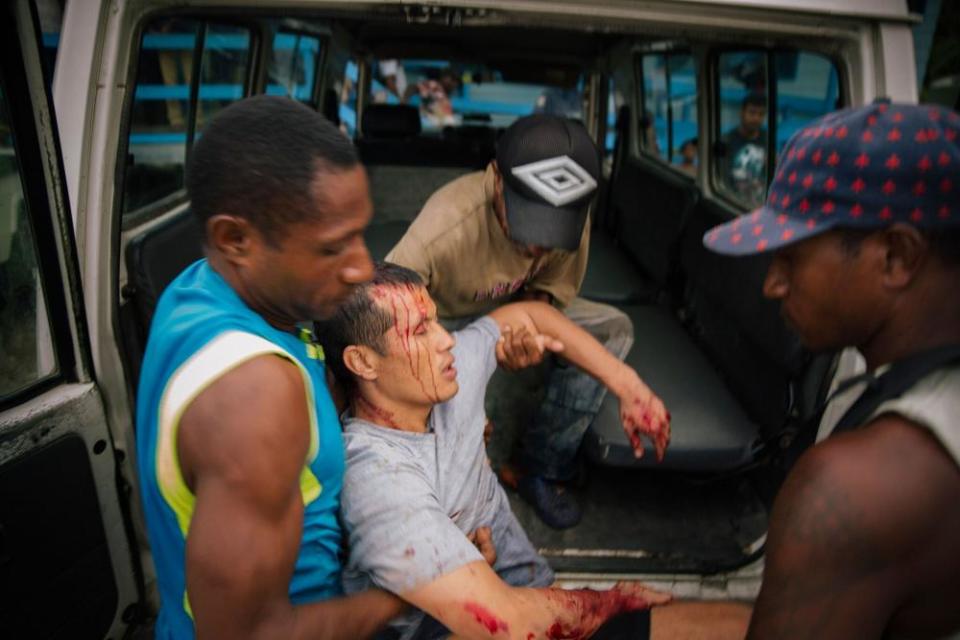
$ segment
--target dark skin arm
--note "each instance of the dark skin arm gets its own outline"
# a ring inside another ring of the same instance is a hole
[[[933,637],[960,623],[954,604],[958,593],[955,577],[960,569],[960,556],[956,542],[960,537],[960,469],[928,431],[898,416],[887,414],[861,430],[835,436],[807,452],[799,461],[782,488],[771,517],[763,584],[752,618],[748,638],[876,638],[909,628],[911,637]]]
[[[403,609],[398,598],[378,590],[306,605],[293,606],[287,594],[300,542],[303,518],[303,503],[298,481],[310,443],[304,384],[299,370],[290,362],[272,355],[256,357],[222,376],[191,403],[181,419],[178,437],[178,451],[185,480],[197,498],[186,544],[186,582],[198,638],[367,638]]]

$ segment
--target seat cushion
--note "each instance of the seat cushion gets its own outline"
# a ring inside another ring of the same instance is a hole
[[[635,343],[626,360],[663,401],[672,415],[672,439],[663,463],[657,463],[650,446],[642,459],[635,459],[619,418],[619,402],[609,393],[584,440],[585,453],[596,463],[611,466],[711,472],[733,469],[751,460],[759,427],[748,418],[719,375],[667,308],[649,305],[623,308],[634,323]]]

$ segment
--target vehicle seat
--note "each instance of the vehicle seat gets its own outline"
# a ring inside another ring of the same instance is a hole
[[[151,227],[131,240],[126,249],[128,281],[122,292],[124,300],[121,306],[121,326],[127,353],[134,380],[138,378],[140,363],[145,349],[150,326],[159,297],[168,284],[185,268],[203,256],[201,229],[188,208],[156,226]]]

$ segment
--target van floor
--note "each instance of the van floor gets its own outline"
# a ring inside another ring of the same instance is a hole
[[[767,512],[750,479],[745,475],[723,477],[597,466],[583,463],[580,486],[573,488],[583,508],[583,519],[577,526],[560,532],[544,524],[529,505],[513,491],[507,490],[514,512],[533,543],[556,571],[580,573],[710,573],[734,569],[748,560],[750,546],[767,531]],[[487,451],[494,469],[505,463],[516,449],[524,426],[531,420],[543,394],[544,365],[513,373],[498,371],[491,380],[486,397],[486,410],[495,427]]]
[[[706,479],[653,471],[590,467],[585,486],[575,491],[584,510],[581,524],[567,530],[557,531],[544,524],[525,501],[511,490],[508,495],[514,511],[534,545],[556,571],[581,573],[711,573],[733,569],[743,564],[749,555],[748,547],[766,532],[767,524],[766,509],[744,477],[710,481]]]

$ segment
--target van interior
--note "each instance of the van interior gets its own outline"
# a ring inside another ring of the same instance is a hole
[[[564,532],[550,529],[512,492],[513,507],[532,540],[561,576],[688,575],[706,577],[735,571],[762,557],[769,508],[785,473],[791,447],[809,433],[834,365],[834,354],[808,354],[761,291],[767,258],[725,258],[706,251],[701,238],[710,227],[740,216],[749,240],[749,211],[761,201],[779,147],[813,118],[862,98],[867,90],[854,85],[863,19],[835,14],[825,27],[818,13],[778,9],[789,20],[775,33],[766,28],[773,13],[721,3],[660,3],[647,20],[629,19],[611,3],[585,16],[535,2],[508,9],[377,3],[317,3],[311,8],[200,8],[160,3],[151,10],[126,5],[118,60],[126,81],[121,115],[112,126],[117,157],[108,186],[110,247],[103,247],[113,298],[92,340],[109,339],[123,366],[98,368],[106,409],[92,390],[78,400],[100,416],[132,402],[153,312],[165,285],[202,254],[202,239],[184,190],[184,170],[192,145],[216,111],[245,96],[263,93],[289,96],[321,112],[353,140],[369,175],[375,215],[365,237],[373,258],[382,260],[435,190],[460,175],[487,167],[501,132],[516,118],[534,112],[554,113],[583,121],[603,155],[603,174],[590,215],[590,258],[580,295],[621,308],[633,321],[636,343],[626,359],[671,410],[673,439],[662,463],[649,453],[636,460],[620,425],[616,400],[608,396],[582,444],[581,524]],[[79,441],[65,439],[0,469],[0,494],[12,495],[28,484],[39,500],[17,500],[17,527],[4,534],[21,548],[3,584],[4,602],[17,602],[32,637],[98,637],[149,614],[150,566],[134,560],[138,603],[131,605],[107,546],[114,535],[144,542],[137,520],[135,481],[126,477],[133,451],[97,444],[108,455],[91,470]],[[542,391],[542,370],[516,373],[510,392],[486,398],[495,431],[488,453],[495,468],[506,462]],[[761,96],[765,119],[748,154],[733,138],[748,96]],[[106,529],[96,517],[97,489],[104,477],[116,479],[122,512]],[[82,533],[60,541],[47,513],[70,512]],[[55,619],[41,613],[53,598],[73,604]],[[24,175],[42,175],[41,159],[22,154]],[[28,110],[11,97],[16,122],[28,122]],[[124,386],[119,404],[108,387]]]
[[[737,201],[705,197],[701,186],[721,146],[700,153],[701,169],[692,175],[678,169],[679,135],[660,143],[660,156],[641,146],[639,109],[697,138],[698,95],[711,85],[698,79],[708,67],[711,45],[729,49],[730,44],[660,32],[650,34],[584,29],[565,24],[533,26],[494,15],[442,14],[416,17],[396,8],[358,14],[343,11],[293,20],[250,16],[250,39],[260,32],[316,41],[314,67],[294,59],[286,78],[260,76],[268,91],[286,81],[296,97],[320,109],[354,139],[369,174],[376,215],[365,236],[374,260],[384,258],[434,190],[459,175],[483,169],[494,156],[497,137],[512,120],[553,99],[563,114],[583,120],[604,146],[606,174],[591,216],[590,262],[580,295],[621,308],[633,320],[636,342],[627,360],[665,401],[673,416],[673,439],[662,464],[649,455],[636,460],[620,425],[616,400],[608,397],[584,440],[583,523],[567,531],[555,531],[541,523],[524,502],[515,498],[513,506],[532,539],[558,571],[589,573],[715,573],[740,567],[761,552],[779,439],[812,414],[831,358],[807,355],[760,289],[766,266],[763,258],[731,259],[710,254],[700,242],[706,230],[740,212]],[[134,225],[157,208],[156,184],[182,186],[183,154],[167,166],[151,162],[146,140],[162,133],[130,133],[126,167],[124,217],[131,222],[124,254],[127,276],[119,309],[131,375],[135,375],[158,294],[181,269],[201,255],[199,232],[186,206],[152,224]],[[136,93],[166,79],[149,68],[173,53],[147,49],[151,36],[192,30],[222,41],[218,71],[229,73],[237,58],[257,50],[227,49],[243,28],[212,15],[157,19],[144,27]],[[493,465],[502,464],[536,404],[543,372],[517,374],[516,395],[488,397],[488,409],[496,428],[490,452]],[[437,82],[438,71],[454,69],[453,116],[439,121],[424,105],[391,93],[380,71],[384,60],[399,61],[409,83]],[[677,59],[686,65],[685,88],[650,95]],[[228,101],[203,101],[206,77],[200,77],[199,102],[181,110],[199,120]],[[770,49],[755,45],[741,51],[742,62],[761,60],[752,73],[764,73]],[[155,119],[169,125],[169,104],[133,104],[135,128],[137,109],[153,109]],[[842,101],[834,79],[820,80],[829,111]],[[305,66],[320,78],[301,95]],[[195,69],[214,58],[204,50]]]

